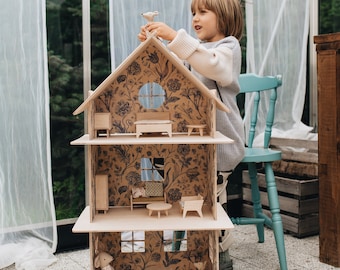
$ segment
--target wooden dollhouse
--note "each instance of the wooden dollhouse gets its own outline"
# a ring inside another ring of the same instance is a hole
[[[92,269],[97,269],[94,262],[97,253],[102,251],[114,258],[109,264],[115,269],[196,269],[197,265],[204,265],[205,269],[218,269],[219,235],[221,230],[233,229],[233,224],[217,200],[216,161],[216,145],[234,143],[215,129],[216,109],[228,112],[228,108],[216,97],[216,93],[208,89],[174,56],[170,53],[161,41],[151,35],[147,40],[140,44],[128,58],[93,91],[89,91],[89,97],[75,110],[74,115],[87,111],[88,120],[88,133],[70,143],[74,145],[87,145],[87,162],[89,185],[89,203],[80,216],[72,231],[76,233],[89,232]],[[196,133],[193,127],[200,128]],[[186,202],[193,198],[192,203]]]

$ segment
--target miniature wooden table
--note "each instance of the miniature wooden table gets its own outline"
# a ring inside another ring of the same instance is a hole
[[[160,218],[160,212],[163,211],[165,212],[166,216],[168,216],[168,210],[171,209],[172,205],[168,203],[158,202],[156,203],[152,203],[147,205],[146,207],[149,211],[149,216],[151,216],[153,211],[157,211],[158,213],[158,218]]]
[[[203,129],[207,126],[204,124],[198,124],[196,125],[186,125],[186,126],[188,129],[188,135],[189,137],[191,133],[194,129],[198,129],[199,131],[200,136],[203,136]]]

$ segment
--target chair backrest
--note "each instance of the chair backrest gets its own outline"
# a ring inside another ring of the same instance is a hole
[[[259,76],[255,74],[249,73],[241,74],[239,79],[240,89],[240,93],[254,93],[253,100],[253,107],[250,118],[250,125],[248,137],[248,142],[247,146],[252,149],[258,117],[259,104],[261,96],[261,92],[266,91],[271,91],[270,96],[269,106],[267,111],[266,120],[266,124],[264,132],[264,148],[268,148],[271,136],[273,121],[274,121],[275,107],[276,102],[277,98],[277,89],[282,83],[282,75],[272,76]]]

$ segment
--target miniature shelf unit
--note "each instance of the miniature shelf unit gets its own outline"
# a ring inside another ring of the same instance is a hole
[[[108,137],[110,136],[110,132],[112,125],[111,113],[95,113],[94,116],[94,128],[96,133],[94,134],[97,136],[101,136],[101,131],[105,131],[105,136]]]
[[[170,54],[160,41],[151,36],[144,42],[110,75],[91,94],[73,113],[78,114],[87,111],[88,121],[88,133],[70,143],[75,146],[87,146],[87,166],[89,203],[76,222],[72,232],[81,233],[88,232],[90,239],[90,261],[94,262],[95,250],[109,254],[114,260],[109,264],[116,269],[121,269],[125,266],[135,269],[195,269],[195,265],[205,265],[205,269],[219,269],[219,239],[220,230],[231,230],[233,225],[225,211],[217,201],[216,150],[218,144],[229,144],[234,142],[216,130],[216,108],[228,112],[228,108],[217,98],[215,93],[207,88],[185,68],[183,64]],[[147,108],[141,100],[146,94],[140,95],[141,87],[152,83],[164,90],[163,102],[156,108]],[[200,194],[200,207],[193,209],[194,213],[181,214],[180,199]],[[164,205],[160,208],[156,205],[150,209],[161,209],[160,218],[155,214],[150,216],[146,204],[153,203],[151,191],[159,197]],[[192,133],[189,137],[187,125],[204,125],[205,132],[201,134]],[[106,125],[96,126],[97,115],[108,117]],[[152,123],[138,125],[140,115],[147,117]],[[170,121],[165,125],[158,125],[157,121]],[[159,185],[147,187],[150,182],[155,182]],[[97,133],[98,129],[106,131],[104,135]],[[97,270],[92,262],[91,269]],[[138,199],[145,203],[137,204]],[[161,187],[156,193],[153,189]]]
[[[97,212],[98,213],[102,211],[105,213],[107,212],[109,208],[108,193],[108,176],[106,175],[96,175],[95,178],[95,208]]]

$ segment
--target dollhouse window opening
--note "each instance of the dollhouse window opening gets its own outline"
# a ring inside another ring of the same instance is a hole
[[[188,232],[184,231],[165,230],[164,232],[163,230],[163,241],[164,251],[167,252],[180,252],[187,251],[187,233]]]
[[[157,158],[153,157],[147,158],[143,157],[145,158],[141,158],[141,180],[144,181],[163,181],[164,179],[164,158]]]
[[[125,231],[121,233],[121,251],[124,253],[141,252],[145,252],[145,232],[143,231]]]
[[[165,92],[163,88],[157,83],[153,82],[148,82],[141,87],[138,96],[139,100],[143,107],[150,109],[156,109],[160,107],[164,103],[165,99]]]

